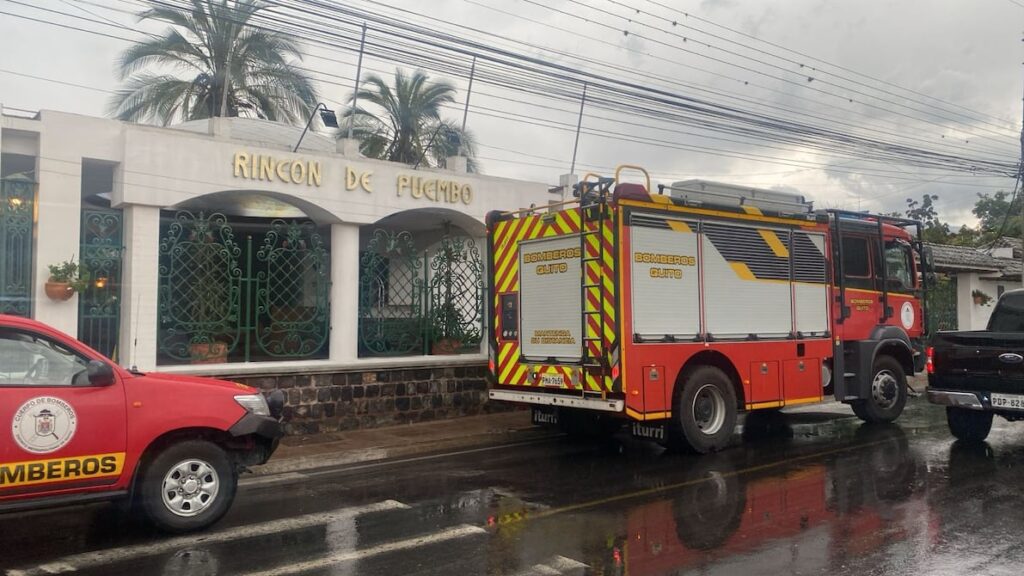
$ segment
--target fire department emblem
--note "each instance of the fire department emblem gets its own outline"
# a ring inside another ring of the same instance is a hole
[[[20,406],[15,413],[12,425],[13,438],[21,448],[32,453],[41,454],[53,452],[68,444],[74,435],[77,425],[77,416],[70,404],[56,397],[38,397],[29,400]]]
[[[915,312],[911,302],[904,302],[901,308],[901,321],[904,328],[909,330],[913,327],[915,319]]]

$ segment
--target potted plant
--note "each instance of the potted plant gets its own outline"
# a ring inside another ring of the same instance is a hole
[[[49,273],[48,279],[44,286],[45,292],[50,299],[56,301],[65,301],[71,298],[75,292],[80,292],[86,289],[89,283],[89,273],[83,266],[74,262],[73,258],[70,260],[48,265]]]
[[[992,301],[992,297],[986,293],[978,289],[972,290],[972,297],[975,305],[982,306],[986,306]]]
[[[457,306],[452,302],[448,301],[440,305],[432,311],[431,318],[433,332],[432,355],[446,355],[457,354],[461,350],[465,335],[465,329],[462,316]]]

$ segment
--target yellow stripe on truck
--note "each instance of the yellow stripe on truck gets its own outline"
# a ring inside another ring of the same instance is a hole
[[[774,231],[762,229],[759,229],[758,232],[765,241],[775,255],[780,258],[789,258],[789,253],[787,248],[781,241]]]
[[[55,459],[0,463],[0,489],[64,481],[87,480],[109,477],[117,477],[122,473],[125,457],[125,452],[94,455],[90,455]]]
[[[671,229],[677,232],[688,233],[692,233],[692,230],[688,224],[684,222],[676,220],[666,220],[670,228]]]

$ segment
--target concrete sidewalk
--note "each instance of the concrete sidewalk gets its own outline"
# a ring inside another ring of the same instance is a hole
[[[531,425],[529,411],[519,410],[511,412],[462,417],[453,419],[381,428],[340,432],[309,436],[287,436],[270,461],[265,465],[251,468],[254,475],[260,476],[439,452],[474,448],[534,440],[556,435],[557,431]]]

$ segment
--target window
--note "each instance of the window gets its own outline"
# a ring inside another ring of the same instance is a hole
[[[30,333],[11,330],[0,330],[0,386],[64,386],[88,384],[88,360],[63,346],[50,340]]]
[[[874,289],[872,274],[870,270],[869,242],[865,237],[852,237],[844,236],[842,239],[844,276],[848,287],[866,289]]]
[[[897,292],[911,292],[914,288],[914,281],[911,263],[911,251],[909,245],[900,241],[890,241],[885,244],[886,280],[889,290]]]

